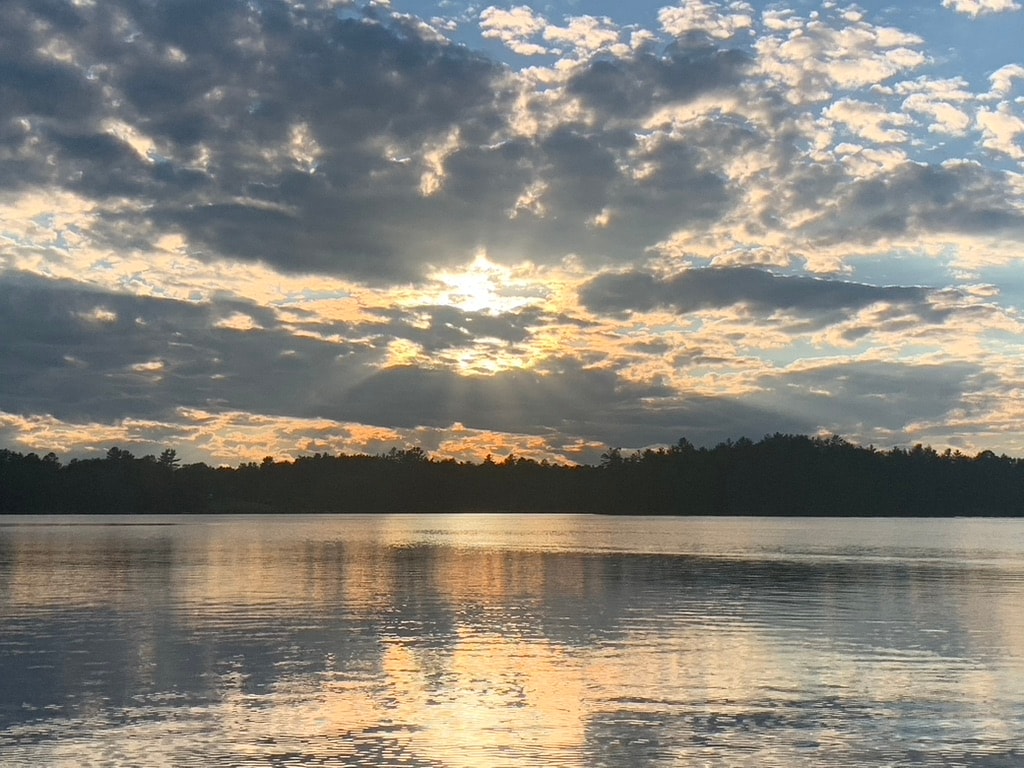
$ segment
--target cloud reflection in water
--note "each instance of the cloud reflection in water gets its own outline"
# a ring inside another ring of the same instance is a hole
[[[469,516],[456,518],[294,518],[182,520],[171,526],[7,526],[0,529],[0,678],[0,743],[8,765],[465,766],[797,765],[826,760],[832,765],[1004,765],[1019,759],[1015,739],[1024,722],[1023,572],[1004,521],[913,521],[891,531],[885,521],[679,520]]]

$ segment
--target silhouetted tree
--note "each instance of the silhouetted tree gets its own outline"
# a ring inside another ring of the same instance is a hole
[[[158,462],[164,468],[172,470],[176,468],[180,461],[177,457],[175,449],[165,449],[160,455]]]
[[[498,464],[489,456],[479,464],[431,459],[422,448],[394,448],[378,456],[317,453],[290,461],[245,462],[233,469],[195,464],[181,466],[174,449],[136,459],[129,451],[112,446],[101,459],[72,460],[64,466],[53,452],[41,457],[0,448],[0,513],[72,512],[179,512],[284,511],[353,512],[498,510],[592,512],[625,514],[876,515],[1024,515],[1024,462],[985,450],[972,458],[948,449],[940,454],[925,445],[887,451],[858,447],[835,435],[819,437],[775,433],[756,442],[743,438],[700,449],[683,438],[671,446],[624,454],[621,448],[609,448],[597,466],[561,466],[510,453]]]

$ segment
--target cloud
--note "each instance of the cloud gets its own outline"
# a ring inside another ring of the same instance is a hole
[[[519,55],[528,56],[542,55],[550,52],[548,47],[529,41],[530,38],[540,34],[547,25],[546,20],[527,6],[514,6],[506,10],[490,6],[480,11],[480,24],[484,38],[499,40]]]
[[[796,142],[772,137],[799,124],[786,115],[771,69],[782,48],[757,48],[758,60],[741,51],[685,40],[657,53],[651,48],[613,50],[619,27],[607,20],[574,16],[562,30],[581,35],[578,45],[604,51],[566,70],[542,95],[524,77],[379,8],[330,13],[311,7],[218,5],[195,16],[113,3],[68,10],[76,29],[67,58],[46,61],[84,98],[79,116],[50,125],[38,119],[51,107],[31,107],[27,87],[18,92],[24,114],[10,124],[10,142],[32,148],[7,165],[11,178],[56,184],[103,207],[103,224],[89,232],[95,243],[120,252],[150,248],[163,237],[181,236],[193,258],[255,262],[294,274],[338,275],[380,285],[420,280],[439,266],[459,264],[481,246],[502,263],[528,257],[540,263],[558,262],[570,252],[599,265],[611,254],[640,253],[679,232],[698,231],[730,217],[750,180],[730,177],[726,169],[785,162],[794,201],[834,191],[838,172],[792,152]],[[834,86],[849,85],[833,68],[865,73],[874,62],[894,74],[919,37],[857,18],[838,26],[789,17],[801,32],[784,44],[805,47],[802,70],[813,70],[818,60]],[[904,143],[911,127],[905,115],[849,97],[834,102],[824,114],[867,142]],[[551,35],[556,27],[524,6],[485,9],[480,20],[492,34]],[[1012,151],[1014,134],[1000,115],[984,113],[977,120],[991,148]],[[15,5],[24,33],[40,42],[47,34],[34,5]],[[512,117],[518,100],[547,121],[532,134],[521,133]],[[956,129],[957,109],[918,99],[913,108]],[[652,125],[653,114],[689,104],[694,115]],[[189,34],[200,23],[217,25],[233,35]],[[738,5],[727,9],[727,18],[751,16]],[[870,162],[873,149],[865,146],[855,157]]]
[[[534,327],[557,319],[530,309],[508,315],[468,312],[445,306],[423,306],[387,311],[384,322],[283,324],[272,309],[230,300],[198,303],[139,297],[84,289],[70,283],[10,276],[0,287],[0,320],[9,331],[0,341],[5,374],[0,385],[0,410],[13,414],[45,413],[64,421],[112,422],[124,417],[170,421],[181,408],[217,413],[238,411],[298,419],[329,418],[336,421],[399,426],[446,426],[457,421],[476,428],[520,432],[512,417],[532,422],[546,412],[547,430],[555,429],[556,414],[578,395],[593,396],[606,404],[632,387],[606,372],[584,371],[570,361],[558,375],[512,370],[493,377],[465,376],[453,370],[385,368],[389,344],[404,340],[433,355],[490,341],[500,345],[525,342]],[[581,401],[570,410],[581,419],[587,408]],[[512,414],[502,397],[523,405]],[[398,392],[407,380],[417,382],[408,392]]]
[[[942,6],[975,18],[982,15],[1020,10],[1021,6],[1014,0],[943,0]]]
[[[1011,93],[1015,81],[1024,80],[1024,66],[1017,64],[1009,64],[1001,67],[990,75],[991,88],[989,93],[984,96],[987,98],[1007,98]]]
[[[321,388],[342,386],[366,375],[361,366],[383,359],[384,351],[370,342],[329,342],[293,335],[281,326],[271,309],[229,300],[199,304],[85,290],[70,284],[8,275],[0,289],[0,320],[9,331],[0,342],[0,356],[4,361],[4,374],[0,388],[0,410],[18,414],[46,413],[65,420],[105,422],[129,416],[146,419],[170,419],[177,407],[251,410],[255,412],[308,416],[315,410]],[[241,330],[239,316],[250,319]]]
[[[906,96],[900,107],[907,112],[927,115],[935,121],[928,126],[929,131],[963,136],[971,126],[971,119],[964,107],[976,98],[968,89],[966,81],[961,78],[939,80],[920,78],[914,81],[906,81],[897,85],[896,92]]]
[[[754,45],[759,69],[768,78],[784,87],[786,101],[795,105],[826,101],[834,96],[837,89],[856,90],[878,85],[894,77],[922,67],[928,63],[928,56],[919,50],[925,42],[922,38],[895,28],[874,25],[859,12],[849,11],[838,18],[831,18],[835,6],[811,14],[807,20],[787,12],[768,13],[764,18],[766,33],[758,37]]]
[[[596,113],[624,121],[621,129],[567,118],[532,136],[519,135],[509,120],[517,84],[508,71],[478,53],[422,32],[418,24],[371,9],[334,14],[310,8],[221,4],[191,14],[114,3],[69,9],[77,28],[72,59],[47,66],[61,75],[80,109],[58,122],[43,120],[61,105],[36,103],[31,93],[50,82],[44,73],[11,80],[16,119],[9,122],[8,141],[21,149],[0,160],[0,184],[47,184],[92,201],[102,211],[103,224],[88,232],[94,245],[121,252],[151,249],[164,237],[182,237],[191,256],[213,262],[226,259],[256,262],[289,274],[330,274],[378,284],[421,280],[432,268],[460,263],[481,246],[499,260],[558,261],[570,253],[596,259],[614,251],[639,251],[677,227],[713,219],[729,208],[731,196],[718,173],[701,168],[701,157],[684,141],[662,140],[653,148],[640,146],[628,121],[641,119],[654,109],[736,85],[750,63],[740,52],[681,48],[663,55],[621,49],[582,64],[559,92]],[[547,24],[545,36],[602,51],[618,33],[601,20],[578,16],[558,33]],[[494,30],[529,32],[541,21],[519,8],[484,14]],[[25,34],[39,43],[48,35],[35,5],[16,5]],[[231,32],[218,38],[200,23]]]
[[[898,238],[909,238],[931,236],[941,233],[978,236],[997,232],[1012,236],[1024,233],[1024,213],[1017,201],[1018,197],[1004,176],[990,171],[975,163],[959,162],[938,166],[904,162],[884,173],[839,183],[826,193],[830,201],[823,201],[822,214],[804,224],[801,232],[823,244],[841,241],[866,244],[881,241],[891,243]]]
[[[928,289],[917,287],[887,286],[883,287],[810,277],[777,275],[761,269],[745,267],[691,269],[663,279],[646,272],[634,271],[600,275],[582,286],[579,300],[589,309],[596,312],[650,311],[659,308],[668,308],[683,314],[706,309],[715,309],[745,304],[762,313],[784,311],[807,316],[828,317],[881,302],[915,305],[925,305]]]
[[[701,443],[712,443],[754,430],[773,431],[813,431],[813,423],[796,415],[781,414],[771,406],[725,397],[683,396],[662,385],[629,382],[609,369],[583,368],[573,360],[551,361],[543,371],[507,371],[488,377],[460,377],[450,372],[409,367],[386,368],[348,392],[343,403],[339,402],[336,417],[366,420],[378,413],[382,402],[388,403],[391,422],[403,426],[445,427],[457,422],[476,429],[500,433],[522,431],[546,436],[552,442],[574,438],[611,445],[632,446],[675,443],[684,434]]]
[[[606,420],[616,421],[616,411],[638,409],[640,398],[668,393],[664,388],[622,381],[613,371],[583,368],[573,360],[548,362],[545,370],[507,370],[491,376],[461,376],[451,371],[423,369],[409,366],[384,369],[347,391],[330,412],[335,417],[372,423],[386,410],[390,422],[402,426],[445,426],[458,422],[474,428],[506,432],[521,430],[545,433],[591,434],[602,429],[597,424]]]
[[[982,109],[978,111],[976,121],[983,136],[982,145],[989,149],[1006,155],[1017,160],[1024,159],[1024,118],[1019,116],[1008,102],[1001,102],[995,110]]]
[[[664,7],[659,10],[658,19],[665,32],[676,37],[682,37],[692,33],[702,33],[717,39],[729,39],[744,30],[750,30],[753,26],[753,8],[746,2],[733,2],[726,7],[703,0],[690,0],[682,5]]]
[[[881,144],[892,143],[901,143],[907,140],[909,133],[894,126],[907,126],[912,121],[905,114],[889,112],[878,105],[850,99],[842,99],[835,102],[825,110],[824,115],[830,119],[845,125],[848,130],[863,139]]]
[[[628,47],[620,43],[620,30],[608,17],[579,16],[570,18],[566,26],[547,25],[543,34],[544,38],[552,43],[569,46],[578,57],[588,56],[598,52],[612,50],[622,53],[629,51]]]
[[[643,117],[670,104],[687,102],[704,93],[738,84],[750,66],[750,59],[738,50],[722,50],[702,47],[675,51],[663,56],[641,51],[627,58],[596,59],[571,76],[567,85],[569,93],[580,97],[588,107],[598,110],[606,118]]]
[[[25,48],[16,66],[5,67],[1,86],[13,120],[5,140],[22,150],[18,162],[0,164],[0,184],[52,183],[96,199],[132,197],[153,227],[186,235],[196,252],[266,262],[280,269],[403,279],[420,273],[419,252],[409,234],[420,224],[430,231],[437,262],[460,258],[476,239],[474,232],[443,230],[430,222],[464,220],[456,209],[500,216],[515,198],[510,188],[502,204],[484,207],[495,195],[425,197],[420,193],[421,147],[456,128],[467,149],[489,143],[500,122],[501,70],[490,60],[449,42],[421,36],[418,26],[370,10],[342,15],[269,3],[261,6],[223,3],[144,7],[113,2],[67,9],[61,22],[75,29],[73,54],[69,60],[48,61],[37,52],[57,24],[33,3],[14,3],[3,37]],[[137,146],[152,148],[141,158]],[[397,162],[411,152],[411,162]]]
[[[462,310],[455,307],[441,305],[437,306],[411,306],[400,309],[380,309],[375,313],[388,319],[384,322],[364,322],[355,327],[317,324],[316,328],[321,334],[340,333],[350,336],[358,334],[362,338],[378,338],[382,341],[400,339],[410,342],[420,348],[425,355],[432,356],[451,350],[464,350],[475,345],[495,343],[501,346],[509,346],[527,341],[532,336],[532,328],[555,322],[559,319],[534,308],[524,308],[512,313],[493,314],[488,312]]]
[[[874,360],[857,360],[841,363],[798,366],[767,374],[758,381],[762,391],[751,397],[753,403],[772,404],[781,412],[799,413],[820,430],[844,435],[859,442],[891,445],[907,443],[913,425],[919,421],[940,420],[962,405],[966,394],[976,387],[985,375],[977,365],[962,363],[904,363]]]

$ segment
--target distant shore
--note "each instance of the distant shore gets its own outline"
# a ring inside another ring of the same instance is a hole
[[[289,513],[462,512],[487,510],[635,515],[923,516],[1024,516],[1024,461],[986,451],[973,456],[921,446],[884,451],[855,445],[842,439],[776,434],[755,442],[744,438],[701,449],[682,439],[676,445],[626,454],[615,448],[603,454],[600,465],[565,466],[513,456],[476,463],[432,459],[421,449],[395,449],[377,456],[316,454],[286,461],[265,460],[232,468],[180,463],[173,449],[142,458],[112,447],[104,458],[62,463],[55,454],[20,453],[0,448],[0,514],[72,514]]]

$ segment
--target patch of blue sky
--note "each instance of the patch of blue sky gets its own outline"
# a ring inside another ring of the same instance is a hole
[[[1024,310],[1024,271],[1019,264],[1008,264],[1010,265],[988,267],[978,270],[976,282],[998,286],[1000,305],[1009,309]]]
[[[936,257],[914,252],[894,252],[889,254],[867,256],[862,258],[848,258],[845,264],[852,269],[849,279],[861,283],[880,286],[895,285],[923,285],[932,288],[938,288],[947,285],[951,281],[950,257]]]
[[[996,328],[986,330],[985,335],[985,344],[987,349],[994,354],[1002,354],[1011,355],[1019,357],[1024,347],[1024,342],[1019,334],[1007,329]]]
[[[932,68],[946,76],[959,75],[966,79],[971,89],[977,92],[986,92],[990,85],[989,76],[1005,64],[1023,62],[1021,42],[1024,38],[1024,12],[995,13],[972,18],[942,7],[936,3],[934,8],[926,8],[912,16],[912,24],[903,28],[928,40],[926,51],[932,59]],[[974,41],[973,45],[964,46],[965,40]]]
[[[321,289],[314,287],[306,287],[299,291],[295,291],[290,293],[285,296],[285,301],[292,301],[296,300],[311,301],[349,299],[353,298],[352,292],[336,289]]]
[[[758,351],[758,358],[776,367],[784,368],[800,360],[817,359],[827,352],[820,344],[813,343],[809,340],[795,337],[792,342],[783,347],[771,347]],[[851,351],[857,353],[857,349],[843,348],[842,353],[847,356]],[[857,345],[866,349],[869,344]]]

